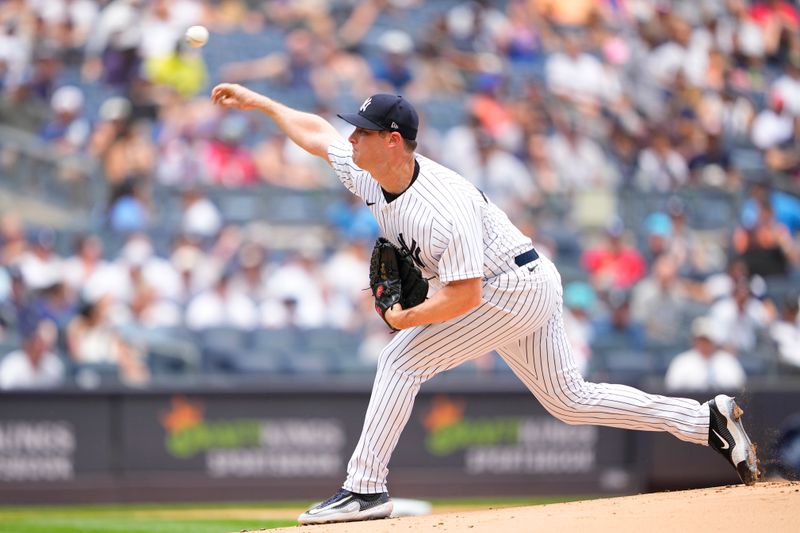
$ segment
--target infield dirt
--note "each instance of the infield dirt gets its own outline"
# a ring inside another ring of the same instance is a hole
[[[415,533],[422,531],[460,533],[521,533],[562,531],[655,533],[728,531],[781,533],[800,531],[800,482],[770,481],[752,487],[740,486],[727,486],[695,490],[657,493],[546,505],[439,514],[363,522],[285,528],[268,531],[299,533],[400,533],[410,530]]]

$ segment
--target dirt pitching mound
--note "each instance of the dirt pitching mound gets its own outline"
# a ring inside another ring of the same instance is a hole
[[[729,486],[695,490],[658,493],[556,504],[467,512],[450,513],[362,522],[286,528],[271,530],[295,533],[401,533],[408,531],[415,533],[420,531],[462,533],[518,533],[570,531],[657,533],[727,531],[797,532],[800,512],[800,482],[763,482],[753,487]]]

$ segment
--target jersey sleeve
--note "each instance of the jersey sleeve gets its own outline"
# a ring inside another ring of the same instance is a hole
[[[465,202],[454,205],[453,218],[451,229],[450,239],[441,256],[438,266],[440,281],[445,284],[454,281],[482,277],[484,260],[482,210],[481,206],[474,202]]]
[[[368,172],[361,169],[353,163],[352,152],[352,146],[347,142],[343,140],[337,140],[328,147],[328,158],[336,176],[349,191],[363,199],[372,181]]]

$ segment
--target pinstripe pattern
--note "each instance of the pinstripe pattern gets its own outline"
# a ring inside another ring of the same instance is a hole
[[[418,155],[420,173],[413,185],[394,201],[387,204],[378,185],[369,174],[353,166],[350,146],[342,143],[329,147],[329,158],[338,177],[351,191],[368,201],[386,237],[398,244],[399,233],[418,242],[426,276],[434,277],[434,287],[459,279],[482,277],[482,302],[476,309],[447,322],[407,329],[397,333],[381,353],[361,436],[349,463],[343,488],[358,493],[385,492],[389,459],[410,416],[414,400],[422,384],[435,375],[495,349],[551,415],[569,424],[591,424],[650,431],[666,431],[685,441],[707,445],[709,406],[687,399],[651,395],[624,385],[588,383],[578,374],[563,325],[561,278],[552,262],[544,258],[519,268],[512,259],[532,245],[509,221],[507,217],[462,177]]]
[[[330,145],[328,153],[331,164],[337,176],[348,189],[366,202],[375,216],[385,237],[400,247],[398,236],[403,233],[408,243],[412,237],[420,248],[423,275],[431,279],[434,289],[452,281],[480,277],[488,279],[505,272],[516,256],[532,247],[531,240],[523,235],[500,209],[490,202],[468,181],[454,172],[420,155],[415,157],[420,166],[419,176],[412,186],[394,201],[387,203],[376,181],[352,162],[352,148],[349,143],[342,142]]]

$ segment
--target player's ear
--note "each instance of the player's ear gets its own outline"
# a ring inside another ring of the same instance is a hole
[[[391,132],[390,135],[390,141],[389,146],[391,147],[402,146],[403,144],[403,139],[400,133],[398,132]]]

